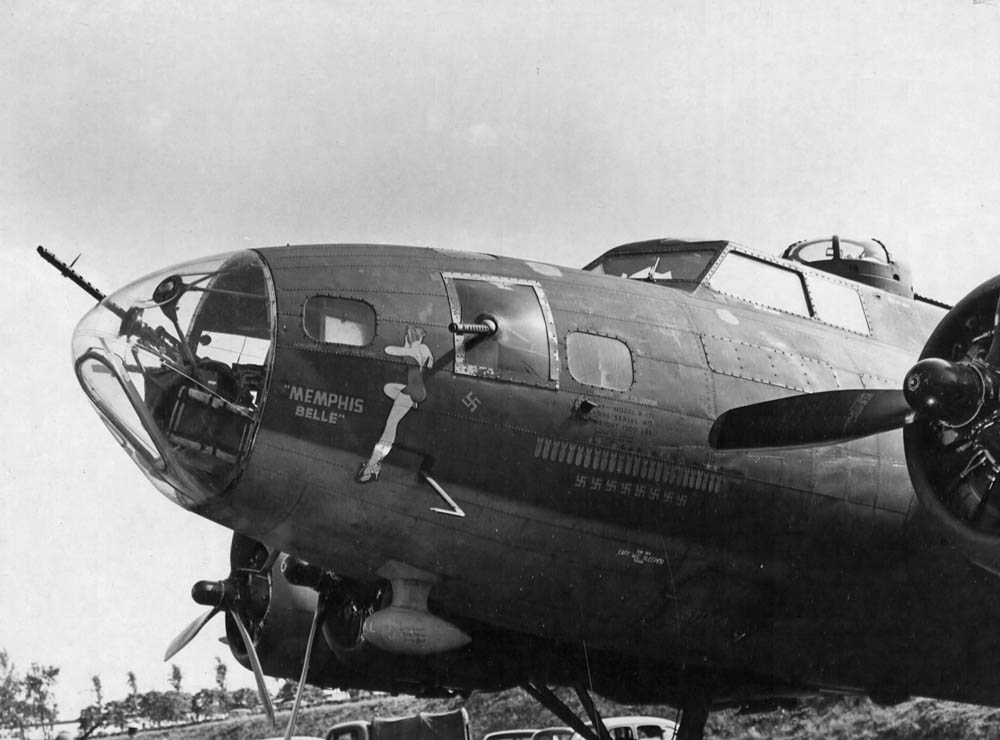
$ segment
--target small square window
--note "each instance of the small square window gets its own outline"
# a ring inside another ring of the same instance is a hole
[[[634,381],[632,356],[628,346],[622,341],[608,337],[580,332],[572,332],[567,335],[567,345],[568,365],[571,376],[580,383],[618,391],[625,391],[630,389]]]
[[[373,341],[375,334],[376,322],[374,309],[368,304],[358,300],[325,296],[313,296],[306,300],[303,310],[303,325],[306,335],[318,342],[351,346],[367,346]]]

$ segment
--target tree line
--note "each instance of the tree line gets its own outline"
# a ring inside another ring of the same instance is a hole
[[[172,690],[140,692],[136,675],[132,670],[127,673],[128,694],[120,699],[105,701],[103,683],[99,675],[91,678],[95,702],[81,710],[79,718],[81,737],[87,737],[97,730],[122,731],[131,726],[141,727],[170,725],[187,722],[200,722],[239,710],[258,711],[260,707],[259,698],[253,689],[243,688],[231,692],[227,685],[227,664],[215,657],[215,687],[201,689],[192,694],[183,690],[183,673],[178,665],[171,665],[168,680]]]
[[[178,665],[171,665],[168,680],[172,690],[141,692],[135,672],[128,670],[126,678],[127,693],[120,699],[106,700],[103,681],[97,674],[91,677],[94,702],[81,710],[78,720],[82,740],[100,730],[108,733],[123,732],[130,727],[146,727],[205,721],[240,710],[248,712],[262,711],[258,695],[254,689],[242,688],[230,691],[227,684],[227,666],[220,658],[215,657],[215,686],[190,693],[183,690],[183,673]],[[0,729],[17,731],[23,739],[28,728],[41,727],[46,738],[51,738],[58,711],[52,690],[59,674],[59,667],[33,664],[24,676],[17,672],[6,651],[0,649]],[[276,698],[278,702],[294,697],[295,684],[287,681],[280,689]],[[305,699],[315,701],[323,695],[320,690],[308,686]]]
[[[52,691],[60,670],[58,667],[41,665],[33,662],[27,673],[23,676],[17,672],[5,649],[0,651],[0,728],[17,730],[23,739],[27,727],[40,726],[47,728],[46,737],[50,736],[56,717],[57,708]]]

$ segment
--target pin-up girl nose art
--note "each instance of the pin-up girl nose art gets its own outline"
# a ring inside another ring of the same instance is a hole
[[[431,351],[423,342],[427,332],[421,327],[412,325],[405,328],[403,346],[386,346],[385,351],[387,355],[403,357],[408,365],[406,379],[406,383],[387,383],[382,390],[393,402],[385,423],[384,429],[367,462],[361,465],[356,477],[359,482],[366,483],[379,479],[382,460],[389,454],[395,441],[399,422],[410,410],[426,399],[427,393],[423,378],[423,371],[433,365],[433,357]]]

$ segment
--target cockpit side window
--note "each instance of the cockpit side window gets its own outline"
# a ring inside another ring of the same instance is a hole
[[[308,298],[303,306],[303,327],[307,336],[318,342],[351,346],[367,346],[373,341],[376,330],[376,318],[374,310],[370,305],[358,300],[319,295]]]
[[[580,383],[612,390],[626,391],[631,388],[634,378],[632,356],[628,346],[622,341],[609,337],[581,332],[571,332],[566,337],[568,366],[571,376]]]
[[[802,277],[798,272],[767,261],[752,258],[736,252],[728,252],[709,279],[709,284],[716,290],[755,304],[798,315],[809,317],[810,313]]]
[[[848,330],[867,335],[870,329],[862,301],[857,289],[849,285],[826,278],[820,275],[809,275],[806,282],[817,319]]]
[[[491,334],[455,334],[455,372],[548,387],[558,387],[558,354],[551,311],[540,285],[534,281],[500,277],[446,273],[444,277],[455,324],[474,324],[489,320],[495,323],[496,331]]]

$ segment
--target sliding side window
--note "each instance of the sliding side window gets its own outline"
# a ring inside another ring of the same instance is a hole
[[[496,331],[491,334],[455,334],[455,373],[473,375],[554,388],[558,386],[558,352],[552,315],[540,285],[534,281],[492,276],[446,273],[444,277],[451,307],[453,320],[456,324],[495,323]]]

